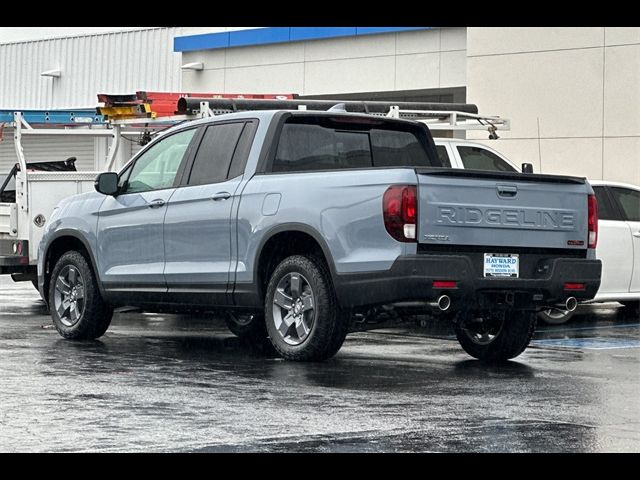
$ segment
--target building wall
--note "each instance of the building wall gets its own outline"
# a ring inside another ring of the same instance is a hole
[[[586,176],[590,178],[622,181],[640,184],[640,28],[600,27],[577,28],[481,28],[469,27],[467,34],[467,100],[477,104],[482,113],[502,115],[512,120],[511,131],[502,133],[500,139],[490,144],[518,163],[532,162],[536,171]]]
[[[181,76],[184,91],[243,93],[296,93],[302,95],[313,95],[443,88],[464,86],[466,82],[466,27],[448,28],[293,42],[288,43],[183,52],[182,63],[204,62],[204,71],[185,70]]]
[[[183,32],[177,28],[152,28],[141,30],[80,36],[4,44],[0,44],[0,70],[2,77],[0,84],[0,109],[62,109],[88,107],[95,107],[97,103],[96,93],[133,93],[138,90],[167,91],[181,91],[180,53],[173,53],[173,38]],[[61,78],[43,77],[39,73],[54,69],[61,69]]]

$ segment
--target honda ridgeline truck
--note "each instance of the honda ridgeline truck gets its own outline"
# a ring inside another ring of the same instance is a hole
[[[593,298],[600,284],[601,264],[594,254],[597,238],[597,207],[591,186],[584,178],[443,168],[428,128],[419,122],[332,111],[279,111],[242,112],[176,125],[142,150],[118,173],[105,171],[95,180],[96,191],[65,198],[53,212],[38,250],[38,284],[41,295],[47,300],[56,329],[66,339],[93,339],[105,334],[116,306],[131,305],[150,310],[193,309],[227,313],[232,332],[255,341],[269,340],[282,357],[292,360],[323,360],[339,351],[354,316],[375,306],[453,311],[457,338],[466,352],[479,359],[497,361],[516,357],[527,347],[535,328],[536,310]]]

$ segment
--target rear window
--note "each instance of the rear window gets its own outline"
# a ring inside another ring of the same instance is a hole
[[[303,118],[284,124],[280,137],[272,168],[272,172],[292,172],[379,167],[421,167],[433,165],[420,138],[420,132],[410,126],[404,130],[396,127],[405,127],[398,125],[384,125],[384,122],[368,123],[345,123],[335,122],[328,118]]]
[[[437,153],[440,161],[441,162],[443,167],[445,167],[450,168],[451,166],[450,159],[445,146],[441,145],[437,145],[436,148]]]
[[[597,186],[592,186],[597,200],[598,216],[600,220],[617,220],[617,217],[608,197],[606,192],[605,187]]]

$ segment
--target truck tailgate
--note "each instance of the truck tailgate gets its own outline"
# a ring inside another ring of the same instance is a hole
[[[423,244],[442,245],[468,245],[539,248],[586,249],[588,232],[587,217],[588,211],[587,196],[591,189],[584,179],[574,177],[434,168],[416,170],[418,181],[418,241]]]

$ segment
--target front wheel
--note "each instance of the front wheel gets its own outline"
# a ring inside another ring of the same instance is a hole
[[[534,334],[536,323],[536,316],[535,312],[517,311],[506,311],[499,313],[485,313],[481,315],[468,314],[463,316],[455,326],[456,336],[463,349],[471,356],[484,361],[495,362],[505,361],[516,357],[524,351],[529,344]]]
[[[336,354],[345,339],[349,326],[349,315],[339,307],[328,270],[323,261],[317,258],[295,255],[287,258],[280,263],[272,274],[267,287],[265,302],[266,327],[273,346],[282,357],[289,360],[304,361],[319,361],[327,359]]]
[[[83,255],[77,251],[68,251],[56,263],[52,272],[49,290],[49,305],[54,325],[61,336],[70,339],[95,339],[103,335],[109,326],[113,315],[113,309],[102,299],[95,276],[89,264]]]

